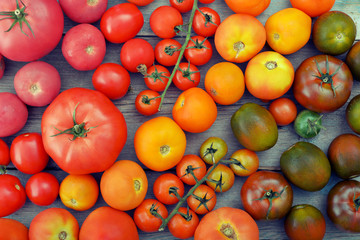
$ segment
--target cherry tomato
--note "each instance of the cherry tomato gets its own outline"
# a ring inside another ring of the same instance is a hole
[[[0,139],[0,165],[2,165],[7,166],[10,162],[10,151],[8,146],[4,140]]]
[[[211,166],[208,170],[208,172],[212,171],[211,172],[208,176],[206,183],[209,186],[217,192],[225,192],[227,191],[233,186],[235,178],[234,172],[227,166],[223,164],[219,164],[214,170],[214,166]]]
[[[59,183],[56,177],[53,175],[49,173],[45,172],[41,172],[31,176],[27,182],[25,187],[26,193],[26,194],[30,200],[32,202],[37,205],[42,206],[47,206],[53,203],[56,199],[59,193]]]
[[[157,8],[152,12],[152,13],[149,20],[150,26],[152,30],[158,37],[163,38],[172,38],[176,35],[178,31],[175,29],[177,28],[183,24],[183,19],[181,13],[175,8],[171,6],[161,6]]]
[[[146,74],[144,77],[144,79],[146,86],[152,90],[157,92],[162,91],[165,89],[167,84],[169,80],[170,74],[169,70],[165,67],[160,65],[154,65],[149,68],[148,69]]]
[[[153,192],[155,196],[161,203],[169,205],[177,203],[182,196],[183,198],[184,192],[184,186],[183,182],[179,179],[179,177],[171,173],[165,173],[161,175],[154,181],[153,188]]]
[[[196,188],[192,195],[187,199],[187,203],[189,206],[195,213],[200,214],[205,214],[213,210],[216,204],[217,200],[215,192],[213,189],[206,185],[202,184]]]
[[[192,26],[193,29],[196,34],[205,37],[209,37],[214,35],[218,26],[220,25],[221,21],[220,15],[213,9],[208,7],[201,7],[195,12],[193,21]]]
[[[216,163],[225,156],[228,150],[228,148],[227,144],[222,138],[218,137],[210,137],[207,139],[201,144],[200,149],[200,157],[208,164],[212,164]]]
[[[193,8],[194,0],[169,0],[170,5],[178,10],[180,13],[184,13],[189,11]]]
[[[200,82],[201,76],[199,69],[193,64],[192,65],[189,61],[188,63],[182,62],[184,63],[180,63],[172,81],[177,88],[184,91],[190,88],[198,86]]]
[[[152,90],[142,90],[137,96],[135,100],[135,106],[138,112],[144,115],[149,116],[154,114],[158,112],[159,110],[159,106],[161,101],[160,94]]]
[[[190,209],[183,207],[178,208],[178,212],[175,216],[171,218],[168,224],[168,228],[171,234],[175,237],[181,239],[186,239],[194,236],[195,231],[199,223],[199,219],[196,213]]]
[[[215,0],[199,0],[200,3],[207,4],[213,3]]]
[[[166,66],[174,66],[178,60],[178,58],[180,54],[180,49],[182,46],[177,40],[173,39],[163,39],[157,43],[155,47],[155,57],[156,59],[161,65]]]
[[[213,53],[212,47],[209,41],[205,38],[201,36],[193,36],[188,43],[184,52],[184,55],[187,60],[191,63],[198,66],[201,65],[208,63],[212,56],[212,51]]]
[[[26,192],[19,179],[15,176],[7,174],[1,174],[0,177],[0,217],[4,217],[9,215],[17,211],[18,210],[25,204],[26,200]]]
[[[201,179],[205,176],[206,172],[206,165],[204,161],[198,156],[193,154],[186,154],[188,155],[184,155],[180,162],[177,164],[176,169],[177,176],[185,183],[189,185],[195,185],[197,181]],[[197,180],[194,179],[196,178]]]
[[[127,0],[128,2],[133,3],[138,6],[145,6],[153,2],[155,0]]]
[[[135,223],[139,229],[145,232],[153,232],[158,231],[158,230],[162,223],[162,220],[156,215],[158,214],[162,216],[162,218],[166,218],[168,216],[168,212],[165,206],[160,202],[154,199],[146,199],[135,209],[133,218],[134,218]]]
[[[236,151],[231,155],[230,160],[232,160],[236,162],[231,164],[230,163],[230,167],[237,176],[249,176],[253,173],[257,171],[259,166],[259,159],[257,154],[253,151],[246,149],[240,149]]]
[[[294,102],[288,98],[279,98],[270,103],[269,108],[270,113],[272,114],[276,122],[279,126],[284,126],[289,124],[293,122],[295,119],[297,115],[297,108]]]

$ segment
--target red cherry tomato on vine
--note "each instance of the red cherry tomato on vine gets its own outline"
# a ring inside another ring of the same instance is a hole
[[[169,6],[161,6],[156,9],[155,9],[151,15],[149,20],[150,26],[152,30],[158,37],[163,38],[173,38],[179,30],[175,30],[180,26],[183,25],[183,19],[181,14],[176,8]]]
[[[161,101],[160,94],[155,91],[151,90],[142,90],[137,96],[135,100],[135,106],[138,112],[144,115],[149,116],[154,114],[158,112],[158,109]]]
[[[202,7],[195,11],[193,22],[192,25],[194,32],[198,35],[205,37],[213,36],[215,33],[218,26],[220,25],[221,21],[220,15],[213,9],[206,7]]]
[[[158,216],[157,218],[156,214],[160,214],[164,219],[168,216],[168,212],[165,206],[160,202],[154,199],[146,199],[135,209],[134,214],[134,219],[135,223],[140,230],[146,232],[153,232],[158,231],[158,230],[162,223],[162,221]]]
[[[201,65],[208,63],[212,56],[212,52],[213,52],[211,43],[205,38],[201,36],[192,36],[186,47],[186,49],[184,53],[185,58],[191,63],[198,66]]]
[[[199,84],[201,77],[199,69],[194,65],[189,62],[189,63],[182,62],[184,63],[180,63],[172,81],[173,81],[174,85],[181,90],[185,91],[186,90],[193,87],[197,87]]]
[[[196,213],[190,209],[188,209],[184,207],[180,207],[177,211],[181,214],[177,214],[173,217],[171,219],[168,224],[168,228],[171,234],[175,237],[181,239],[186,239],[194,236],[195,231],[199,223],[199,219]]]
[[[59,183],[56,177],[53,175],[49,173],[45,172],[40,172],[30,177],[25,186],[26,194],[30,200],[32,202],[37,205],[42,206],[47,206],[53,203],[56,199],[59,193]]]
[[[187,203],[189,206],[195,213],[200,214],[205,214],[213,210],[216,204],[217,200],[216,195],[214,190],[208,186],[203,184],[198,187],[195,190],[191,196],[187,199]]]
[[[185,183],[189,185],[195,185],[197,181],[193,178],[195,176],[197,180],[198,180],[202,179],[205,175],[207,171],[205,162],[198,156],[193,154],[186,154],[188,155],[184,155],[180,162],[177,164],[176,169],[176,173],[179,178]],[[191,173],[191,171],[195,175],[193,176]]]
[[[153,2],[155,0],[126,0],[129,2],[134,4],[138,6],[145,6]]]
[[[192,9],[194,2],[194,0],[169,0],[170,5],[178,10],[179,12],[184,13],[190,11]]]
[[[155,49],[155,57],[156,59],[161,65],[166,66],[174,66],[176,63],[180,54],[180,49],[182,46],[177,40],[173,39],[163,39],[156,44]]]
[[[178,202],[179,198],[183,197],[184,193],[184,186],[183,182],[179,179],[179,177],[171,173],[165,173],[161,175],[160,175],[155,181],[153,185],[153,192],[156,198],[161,202],[168,205],[174,204]]]
[[[1,138],[0,140],[0,165],[2,165],[7,166],[10,162],[10,151],[8,146],[5,141],[4,142]]]
[[[169,70],[165,67],[160,65],[154,65],[149,68],[148,69],[146,75],[144,76],[144,80],[147,87],[154,91],[164,91],[169,80],[170,74]]]
[[[297,109],[295,103],[291,100],[287,98],[279,98],[270,103],[269,108],[270,113],[272,114],[276,122],[279,126],[284,126],[289,124],[294,121],[297,115]]]

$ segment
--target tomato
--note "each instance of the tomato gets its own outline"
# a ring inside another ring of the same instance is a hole
[[[46,167],[49,160],[49,156],[46,151],[45,151],[41,134],[33,132],[34,133],[25,133],[18,136],[12,141],[10,148],[10,157],[12,162],[17,169],[22,172],[28,174],[33,174],[41,172]]]
[[[182,158],[185,152],[186,146],[186,135],[176,122],[168,117],[160,116],[151,119],[145,122],[136,130],[134,138],[134,146],[137,157],[145,166],[155,171],[165,171],[175,166]]]
[[[188,155],[184,155],[180,162],[176,165],[176,173],[179,178],[185,183],[189,185],[195,185],[197,181],[202,179],[205,176],[206,172],[206,165],[204,161],[198,156],[193,154],[186,154]]]
[[[28,234],[28,228],[22,223],[14,219],[0,218],[0,231],[5,240],[5,238],[8,240],[27,240],[29,239]]]
[[[155,114],[159,111],[159,106],[161,101],[160,94],[152,90],[144,90],[140,92],[139,93],[135,100],[135,106],[138,112],[144,115],[149,116]]]
[[[323,14],[317,18],[313,26],[312,34],[315,47],[320,51],[326,54],[335,55],[339,55],[349,50],[352,46],[355,40],[356,36],[356,27],[355,23],[351,17],[344,12],[336,11],[331,11]]]
[[[45,62],[41,61],[35,61],[25,65],[16,72],[14,79],[14,87],[16,92],[18,96],[25,104],[38,107],[45,106],[51,103],[52,100],[59,94],[61,85],[61,79],[59,73],[55,67]]]
[[[335,0],[320,0],[316,1],[308,0],[290,0],[292,7],[296,8],[304,12],[311,17],[317,17],[326,12],[330,11],[333,6],[335,2]]]
[[[1,21],[0,22],[0,51],[2,55],[10,60],[28,62],[40,59],[51,52],[58,44],[62,37],[64,26],[64,17],[59,3],[55,0],[12,0],[10,1],[1,1],[0,6],[1,11],[4,13]]]
[[[56,177],[53,175],[49,173],[45,172],[41,172],[31,176],[28,180],[25,187],[26,193],[26,194],[30,200],[32,202],[37,205],[42,206],[47,206],[53,203],[56,199],[59,193],[59,183]]]
[[[28,110],[26,106],[20,99],[17,95],[9,92],[0,92],[0,112],[4,113],[0,119],[0,137],[6,137],[14,134],[21,130],[25,125],[27,121],[28,117]]]
[[[155,0],[127,0],[128,2],[133,3],[138,6],[145,6],[153,2]]]
[[[209,37],[214,35],[216,31],[218,26],[220,25],[221,21],[220,15],[214,9],[207,7],[201,7],[196,10],[192,24],[192,28],[194,32],[198,35],[205,37]]]
[[[201,75],[199,70],[196,65],[192,64],[189,61],[188,63],[182,62],[181,64],[180,62],[178,69],[177,69],[173,78],[172,81],[177,88],[183,91],[193,87],[197,87],[199,84],[201,79]]]
[[[266,38],[267,42],[272,49],[281,54],[285,55],[294,53],[301,49],[309,41],[311,33],[312,21],[310,17],[302,11],[295,8],[287,8],[279,11],[270,16],[267,20],[265,24],[266,34]]]
[[[242,209],[227,207],[222,207],[205,215],[201,220],[195,232],[194,239],[197,240],[217,240],[240,239],[259,240],[259,230],[257,225],[253,218],[246,212]]]
[[[206,93],[203,89],[197,87],[193,87],[186,90],[180,94],[175,103],[172,110],[172,114],[173,118],[178,125],[184,130],[188,132],[197,133],[203,132],[207,130],[212,126],[216,119],[217,115],[217,107],[210,95]]]
[[[203,184],[201,184],[196,188],[191,196],[187,198],[187,203],[190,208],[191,209],[197,214],[205,214],[213,210],[216,204],[217,200],[217,198],[214,190],[208,186]]]
[[[72,239],[77,239],[79,232],[79,225],[77,220],[68,210],[60,208],[49,208],[42,211],[35,216],[32,220],[29,227],[29,239],[36,240],[63,238]]]
[[[232,62],[241,63],[245,62],[249,60],[253,57],[264,47],[266,40],[266,35],[265,28],[261,22],[253,16],[245,14],[233,14],[228,17],[220,23],[214,36],[214,40],[215,46],[219,54],[226,60]],[[242,25],[237,23],[242,22]]]
[[[3,166],[7,166],[10,162],[10,150],[7,144],[4,140],[0,139],[0,166],[3,165]]]
[[[131,239],[134,240],[139,240],[139,236],[138,231],[134,222],[132,218],[125,212],[120,211],[107,206],[103,206],[95,209],[87,216],[81,227],[79,235],[79,239],[96,240],[100,239],[127,240]]]
[[[178,209],[178,213],[171,218],[168,224],[168,228],[171,234],[175,237],[181,239],[186,239],[194,236],[195,231],[199,223],[199,219],[196,213],[190,209],[185,207],[181,207]]]
[[[353,75],[356,80],[360,81],[360,43],[358,42],[356,42],[350,49],[347,54],[346,56],[346,60],[345,61],[348,66],[350,69]]]
[[[235,162],[230,164],[230,167],[234,173],[238,176],[249,176],[258,170],[259,164],[259,159],[258,155],[254,152],[250,150],[246,149],[240,149],[236,151],[230,156],[230,160],[232,160]]]
[[[88,1],[90,0],[83,1],[63,0],[59,0],[59,4],[60,4],[62,9],[67,16],[68,17],[73,21],[79,23],[93,23],[99,20],[106,10],[107,8],[108,0],[104,0]]]
[[[6,174],[0,174],[0,217],[4,217],[9,215],[15,212],[24,206],[24,205],[26,201],[26,194],[25,190],[18,177],[12,175]]]
[[[297,108],[295,104],[292,100],[288,98],[283,97],[281,98],[275,99],[275,100],[271,102],[268,109],[273,116],[278,126],[284,126],[288,125],[294,121],[297,115]]]
[[[177,40],[173,39],[161,39],[156,45],[154,50],[155,54],[156,61],[160,64],[164,66],[174,66],[178,60],[180,54],[180,50],[182,46]]]
[[[5,69],[5,62],[3,57],[0,53],[0,79],[3,77]]]
[[[267,150],[273,147],[276,143],[278,139],[278,129],[275,120],[269,111],[265,108],[255,103],[245,103],[232,115],[231,120],[231,125],[232,131],[234,135],[242,146],[252,151],[262,151]]]
[[[230,9],[236,13],[242,13],[251,15],[255,17],[259,15],[265,11],[268,7],[270,4],[271,0],[256,0],[252,1],[244,0],[225,0],[225,2],[229,7]]]
[[[280,158],[280,164],[281,170],[286,177],[292,183],[296,186],[306,191],[318,191],[325,187],[329,180],[331,175],[331,168],[330,163],[325,153],[318,147],[312,143],[308,142],[301,142],[301,141],[294,144],[287,149],[282,154]]]
[[[119,64],[115,63],[105,63],[97,67],[92,76],[92,83],[95,89],[101,92],[111,99],[119,99],[125,96],[130,86],[131,80],[130,75],[126,69]]]
[[[100,182],[100,188],[102,196],[106,203],[110,206],[121,211],[125,211],[133,209],[140,205],[144,199],[147,192],[148,186],[148,182],[147,177],[145,172],[139,164],[133,161],[129,160],[119,160],[113,164],[110,168],[105,171],[102,176]]]
[[[235,64],[228,62],[222,62],[212,65],[206,74],[204,82],[206,92],[213,98],[216,103],[223,105],[230,105],[235,103],[240,100],[243,95],[245,90],[245,86],[244,75],[240,67]]]
[[[200,153],[200,157],[208,164],[213,164],[218,162],[227,154],[228,150],[228,146],[227,144],[222,138],[218,137],[209,137],[201,144],[199,152]]]
[[[153,191],[155,198],[161,202],[161,203],[169,205],[174,204],[178,202],[180,198],[182,198],[184,194],[184,185],[180,178],[174,174],[170,173],[165,173],[156,178],[153,185]]]
[[[144,39],[138,38],[134,38],[125,42],[121,49],[120,54],[120,59],[123,66],[129,71],[135,73],[137,72],[146,73],[147,69],[148,68],[153,65],[155,58],[154,54],[154,50],[150,43]]]
[[[200,3],[205,4],[209,4],[214,2],[216,0],[199,0]]]
[[[360,116],[360,94],[355,96],[354,96],[347,105],[345,115],[346,113],[346,120],[348,124],[353,131],[358,134],[360,134],[360,125],[358,120]]]
[[[245,73],[245,84],[247,89],[251,94],[257,98],[264,100],[270,100],[278,98],[285,94],[289,90],[293,83],[295,71],[293,66],[291,62],[286,58],[280,54],[276,52],[272,51],[266,51],[258,54],[249,61],[246,68]]]
[[[355,232],[360,232],[360,217],[359,213],[360,199],[360,182],[353,180],[345,180],[340,182],[339,182],[334,186],[331,189],[328,194],[327,201],[327,214],[332,222],[338,227],[345,230]]]
[[[134,217],[133,217],[137,227],[142,231],[147,232],[157,232],[162,223],[162,219],[157,215],[159,215],[164,219],[168,217],[168,212],[165,206],[160,202],[154,199],[146,199],[135,209],[134,213]]]
[[[97,182],[93,176],[89,174],[75,175],[70,174],[65,177],[60,184],[60,188],[59,193],[61,202],[67,207],[78,211],[82,211],[87,210],[94,206],[97,201],[99,193],[99,186]]]
[[[214,170],[214,166],[211,166],[208,170],[208,174],[211,170],[211,172],[208,176],[206,182],[208,186],[209,186],[217,192],[225,192],[231,189],[234,184],[235,176],[234,177],[234,172],[227,166],[223,164],[219,164]]]
[[[256,220],[264,219],[263,220],[279,219],[285,216],[291,208],[293,200],[293,191],[291,186],[281,173],[266,171],[258,171],[248,177],[241,188],[241,199],[245,210]]]
[[[296,205],[292,207],[290,211],[286,217],[284,224],[286,235],[292,240],[300,240],[305,239],[318,240],[322,240],[325,234],[326,230],[326,226],[325,219],[323,215],[320,210],[313,206],[308,204],[299,204],[301,205]]]
[[[193,9],[194,0],[169,0],[170,5],[178,10],[180,13],[184,13],[188,12]]]
[[[207,64],[211,58],[213,50],[212,51],[212,46],[209,41],[205,38],[201,36],[193,36],[188,43],[184,52],[184,55],[187,60],[188,61],[193,64],[197,66]]]
[[[319,134],[322,128],[323,130],[324,128],[321,121],[322,115],[319,114],[315,112],[305,109],[300,112],[297,116],[294,122],[294,128],[296,133],[300,136],[304,138],[312,138]]]
[[[160,65],[152,65],[154,66],[150,66],[147,70],[147,73],[144,75],[144,79],[146,86],[152,90],[157,92],[162,91],[164,91],[169,80],[170,74],[169,70],[165,67]]]
[[[344,62],[337,58],[327,55],[318,55],[316,56],[310,57],[304,60],[297,69],[295,73],[295,79],[293,85],[293,91],[295,98],[303,107],[316,112],[322,113],[335,111],[346,103],[350,95],[353,84],[353,78],[350,70]]]
[[[181,13],[175,8],[171,6],[165,6],[160,6],[157,8],[151,13],[149,21],[151,29],[154,33],[156,35],[161,38],[171,38],[175,37],[178,32],[177,28],[181,27],[183,23],[183,19]]]
[[[341,134],[332,140],[329,146],[327,154],[331,164],[332,168],[338,176],[344,179],[354,178],[360,175],[360,139],[357,135],[351,134]]]
[[[100,23],[100,29],[104,36],[107,41],[114,43],[123,43],[135,37],[144,25],[144,18],[142,13],[135,4],[131,3],[121,3],[111,7],[105,11],[101,18]]]

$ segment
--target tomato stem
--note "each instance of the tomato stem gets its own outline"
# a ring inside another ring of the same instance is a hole
[[[273,189],[268,190],[267,189],[263,196],[263,197],[256,199],[253,200],[261,200],[268,199],[269,201],[269,206],[266,215],[266,219],[269,219],[270,213],[272,209],[273,198],[274,199],[281,197],[282,193],[284,192],[287,187],[286,185],[281,191],[280,193],[272,190]]]

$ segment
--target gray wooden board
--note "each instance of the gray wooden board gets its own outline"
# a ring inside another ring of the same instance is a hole
[[[122,111],[128,124],[128,138],[125,146],[117,160],[129,159],[137,162],[143,166],[136,157],[133,145],[133,139],[136,129],[144,122],[156,116],[166,116],[171,117],[171,110],[174,103],[181,91],[174,86],[170,86],[161,112],[151,117],[143,116],[136,111],[134,101],[137,93],[146,88],[140,74],[131,74],[131,87],[126,96],[119,100],[113,100],[114,104]],[[242,147],[233,136],[230,126],[230,117],[240,106],[247,102],[254,102],[268,108],[269,103],[265,103],[253,97],[246,91],[243,97],[235,104],[228,106],[218,105],[218,116],[213,126],[205,132],[196,134],[186,133],[187,141],[186,154],[198,154],[201,143],[210,136],[217,136],[223,138],[229,146],[228,157],[234,152]],[[326,214],[326,198],[328,192],[340,179],[333,174],[327,186],[320,191],[309,193],[294,186],[294,204],[308,203],[318,207],[325,216],[327,225],[325,239],[360,239],[358,234],[350,233],[337,229],[333,223],[329,220]],[[58,69],[62,82],[61,91],[74,87],[83,87],[94,89],[91,82],[91,78],[94,71],[77,72],[67,63],[61,54],[61,43],[48,55],[41,59],[51,64]],[[260,169],[279,171],[279,159],[283,151],[294,143],[303,139],[296,135],[292,125],[279,127],[279,138],[277,144],[272,148],[263,152],[257,152],[260,159]],[[352,132],[345,120],[345,105],[337,111],[323,115],[323,123],[326,128],[316,137],[308,141],[312,142],[326,152],[331,141],[340,134]],[[287,239],[283,226],[283,219],[274,221],[257,221],[260,231],[260,239]],[[240,189],[246,178],[237,177],[234,186],[230,191],[218,194],[218,201],[216,207],[228,206],[242,208],[240,197]],[[3,139],[10,145],[15,136],[28,132],[40,132],[41,117],[46,107],[28,107],[29,113],[29,118],[24,128],[14,135]],[[47,207],[40,207],[35,205],[28,200],[23,208],[8,217],[19,220],[28,226],[35,215],[46,208],[53,207],[64,207],[58,197],[55,203]],[[138,36],[147,40],[154,46],[160,39],[152,33],[149,24],[149,17],[152,11],[160,5],[169,4],[167,0],[156,0],[151,4],[140,8],[144,15],[145,23]],[[13,79],[16,72],[27,63],[16,62],[5,60],[6,68],[5,75],[0,81],[0,92],[15,92],[13,85]],[[343,11],[350,15],[360,27],[360,4],[358,0],[337,0],[332,10]],[[304,48],[293,54],[286,56],[296,69],[304,59],[319,54],[311,40]],[[257,18],[264,24],[269,16],[281,9],[291,7],[288,0],[273,0],[267,10]],[[119,56],[122,44],[107,43],[107,53],[102,63],[109,62],[121,63]],[[217,0],[208,6],[217,10],[223,20],[232,13],[222,0]],[[215,63],[224,61],[214,49],[214,56],[208,64],[199,67],[201,74],[200,87],[204,87],[203,80],[208,69]],[[89,210],[82,212],[70,210],[78,220],[80,225],[91,211],[100,206],[106,205],[100,195],[96,205]],[[140,231],[140,239],[174,239],[167,229],[165,232],[155,233],[144,233]],[[59,169],[51,159],[45,170],[55,175],[60,182],[67,174]],[[19,172],[10,164],[9,173],[19,176],[24,186],[30,176]],[[150,186],[160,173],[146,170]],[[360,92],[360,84],[356,80],[349,100]],[[65,32],[77,24],[65,17]],[[109,0],[108,8],[123,1]],[[154,198],[151,187],[149,187],[147,198]],[[291,89],[285,96],[294,100]],[[245,72],[246,63],[237,64]],[[95,173],[95,177],[100,181],[101,173]],[[272,50],[266,45],[262,51]],[[345,60],[345,54],[336,57]],[[190,14],[186,13],[184,17],[185,22]],[[360,31],[358,31],[356,40],[360,39]],[[184,38],[177,37],[181,43]],[[95,26],[99,27],[99,22],[95,22]],[[304,109],[298,105],[298,111]],[[212,44],[214,39],[209,38]],[[129,211],[130,216],[133,211]]]

